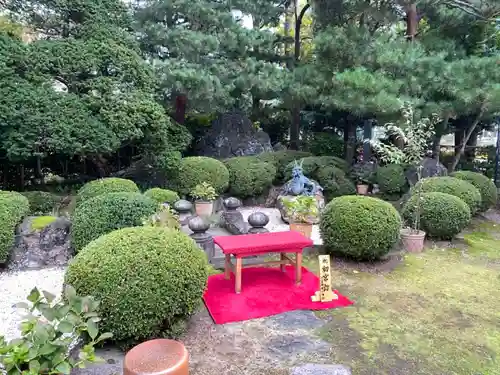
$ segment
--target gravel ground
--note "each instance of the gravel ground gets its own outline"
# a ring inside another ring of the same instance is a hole
[[[3,335],[8,340],[18,337],[20,333],[18,327],[22,317],[20,311],[12,306],[16,303],[24,301],[30,292],[35,286],[42,291],[44,290],[56,295],[60,295],[62,288],[65,268],[45,268],[47,269],[20,271],[15,272],[9,271],[0,272],[0,335]]]

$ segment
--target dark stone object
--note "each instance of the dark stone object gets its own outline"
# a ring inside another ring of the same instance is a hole
[[[300,310],[296,311],[288,312],[273,316],[266,320],[265,325],[277,331],[281,332],[299,330],[303,329],[306,330],[313,330],[318,329],[324,326],[325,322],[314,314],[314,312],[306,310]]]
[[[310,363],[292,368],[290,374],[293,375],[351,375],[350,369],[344,366],[340,365],[335,365],[327,364],[329,365],[318,364],[314,364]]]
[[[189,201],[182,199],[173,204],[173,208],[179,213],[179,221],[181,225],[186,225],[191,218],[193,217],[192,214],[193,204]]]
[[[223,159],[238,156],[256,155],[265,152],[273,150],[268,134],[256,128],[249,118],[245,116],[242,112],[235,111],[223,114],[213,121],[211,127],[199,141],[196,146],[196,150],[199,155]]]
[[[210,223],[206,221],[201,217],[195,216],[188,220],[188,225],[189,229],[193,232],[190,236],[205,253],[210,263],[212,263],[215,255],[215,246],[213,238],[211,234],[207,233],[207,231],[210,227]]]
[[[248,230],[248,233],[253,233],[251,234],[260,233],[265,233],[270,232],[265,227],[269,222],[269,217],[265,214],[261,212],[255,212],[251,214],[250,214],[248,218],[248,222],[251,227],[253,227]]]
[[[248,223],[244,220],[242,214],[236,209],[241,206],[241,202],[238,198],[230,197],[224,200],[224,210],[221,214],[221,226],[232,234],[234,235],[247,234],[250,227]]]
[[[420,164],[422,167],[421,174],[421,178],[435,177],[442,176],[447,176],[448,174],[447,168],[436,159],[425,157]],[[409,168],[406,173],[406,177],[411,186],[415,185],[418,180],[417,171],[417,167],[413,166],[413,167]]]
[[[237,198],[233,197],[230,197],[224,200],[224,207],[228,210],[235,210],[241,206],[242,205],[241,201]]]
[[[293,356],[303,355],[305,353],[311,353],[326,354],[330,352],[330,345],[326,342],[320,339],[307,336],[301,333],[297,333],[295,334],[286,334],[272,337],[266,344],[267,349],[270,354],[279,358],[287,359]]]

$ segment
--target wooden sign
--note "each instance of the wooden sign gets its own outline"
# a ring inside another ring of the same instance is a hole
[[[338,296],[332,291],[331,272],[330,255],[319,255],[320,277],[320,290],[315,293],[310,299],[314,302],[329,302],[335,299],[338,299]]]

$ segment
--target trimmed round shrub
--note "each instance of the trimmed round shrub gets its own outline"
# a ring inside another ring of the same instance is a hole
[[[326,200],[328,201],[336,197],[347,195],[356,195],[356,188],[354,184],[346,175],[343,170],[333,166],[328,166],[318,170],[316,174],[317,179],[319,184],[324,188],[323,192]]]
[[[322,169],[328,167],[335,167],[345,172],[347,172],[349,168],[346,162],[342,159],[336,157],[324,156],[313,156],[309,157],[303,158],[297,161],[297,163],[302,165],[303,173],[308,177],[318,180],[318,172]],[[287,166],[285,170],[285,180],[291,179],[292,175],[292,170],[295,164],[292,160]]]
[[[334,199],[326,205],[320,219],[320,230],[325,248],[329,253],[363,261],[369,261],[378,259],[389,253],[399,239],[402,221],[398,212],[391,204],[376,198],[361,196],[342,196]]]
[[[14,246],[15,240],[15,233],[16,227],[23,218],[23,217],[29,213],[29,203],[27,198],[16,192],[4,191],[0,191],[0,264],[4,263],[8,260],[11,248]]]
[[[139,226],[143,224],[143,220],[152,215],[157,211],[158,204],[150,198],[139,193],[130,193],[123,192],[119,193],[112,193],[101,195],[86,201],[77,207],[74,213],[71,230],[72,238],[72,244],[77,252],[93,240],[112,231],[126,227]]]
[[[38,215],[50,213],[61,203],[62,199],[60,196],[53,194],[49,192],[39,191],[27,191],[27,192],[20,193],[27,198],[29,202],[30,210],[30,214],[34,215]]]
[[[152,199],[159,204],[167,203],[171,205],[178,201],[180,198],[178,194],[174,191],[166,189],[158,188],[152,188],[144,192],[144,195]]]
[[[204,182],[208,183],[216,190],[217,194],[221,194],[228,188],[229,182],[229,173],[225,165],[220,161],[212,158],[199,156],[201,157],[188,157],[181,159],[179,171],[172,176],[171,183],[174,190],[184,194],[189,195],[196,186]]]
[[[260,161],[258,159],[251,157],[236,157],[225,160],[225,164],[229,172],[229,191],[231,195],[242,198],[258,196],[271,186],[276,174],[276,169],[273,164]]]
[[[420,181],[412,188],[411,195],[415,195],[416,190],[421,187],[421,192],[439,192],[453,195],[461,199],[468,204],[472,215],[476,213],[481,205],[481,195],[478,189],[468,182],[454,177],[444,176],[442,177],[432,177],[423,179]]]
[[[471,213],[468,205],[461,199],[453,195],[439,192],[421,193],[420,218],[420,229],[426,232],[429,237],[440,239],[451,239],[465,228],[470,223],[471,217]],[[413,195],[402,208],[402,215],[409,227],[414,224],[417,207],[417,195]]]
[[[81,187],[77,193],[77,203],[79,204],[89,199],[105,194],[109,193],[122,192],[129,192],[134,193],[139,192],[139,188],[133,181],[125,179],[119,178],[104,178],[102,179],[94,180],[87,183]]]
[[[261,161],[271,163],[276,167],[277,173],[276,171],[275,182],[280,183],[284,182],[285,178],[285,169],[289,163],[312,155],[308,152],[291,150],[282,150],[284,151],[268,152],[262,153],[254,157]]]
[[[111,332],[115,342],[129,345],[156,337],[170,337],[179,334],[179,329],[200,304],[206,286],[208,274],[208,265],[206,257],[191,238],[178,230],[155,227],[136,227],[120,229],[100,237],[86,246],[74,259],[70,264],[65,275],[65,283],[73,286],[79,295],[91,295],[100,301],[99,313],[102,318],[101,327],[104,332]]]
[[[401,165],[395,164],[390,164],[377,168],[376,175],[376,183],[378,184],[379,188],[382,193],[391,194],[397,194],[402,193],[405,189],[407,182],[404,171],[404,169]]]
[[[468,182],[475,186],[479,191],[482,199],[481,204],[479,208],[479,212],[485,212],[490,208],[495,206],[497,202],[497,189],[493,181],[484,175],[483,174],[470,171],[456,171],[451,176]]]

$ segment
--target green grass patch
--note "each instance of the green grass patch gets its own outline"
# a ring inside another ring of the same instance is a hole
[[[39,216],[37,217],[36,217],[32,220],[31,225],[32,230],[38,231],[43,229],[49,225],[57,219],[57,217],[53,216]]]

